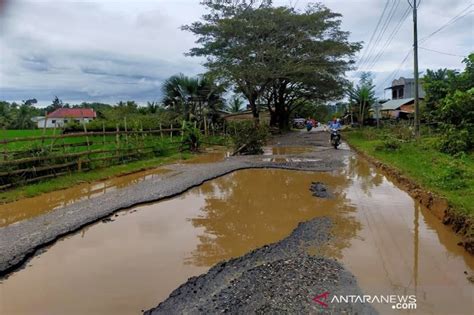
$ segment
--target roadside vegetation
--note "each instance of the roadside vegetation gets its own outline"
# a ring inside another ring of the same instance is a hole
[[[429,70],[423,79],[426,94],[422,107],[422,135],[418,140],[414,137],[411,121],[391,122],[384,121],[384,126],[380,129],[369,127],[354,129],[344,134],[350,144],[367,154],[374,157],[387,164],[396,168],[427,189],[431,190],[446,198],[456,210],[474,216],[474,53],[463,61],[467,67],[461,72],[445,69],[435,71]]]
[[[474,153],[465,153],[453,156],[439,151],[435,145],[440,136],[424,136],[418,141],[403,140],[403,134],[406,134],[405,127],[384,128],[378,130],[369,126],[361,130],[354,130],[344,133],[344,137],[348,142],[359,150],[373,157],[390,166],[394,167],[426,189],[430,190],[446,198],[455,209],[474,216]]]

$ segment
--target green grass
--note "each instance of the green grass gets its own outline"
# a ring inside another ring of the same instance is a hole
[[[90,182],[106,179],[115,176],[123,175],[172,163],[178,160],[191,158],[192,154],[188,152],[179,152],[179,146],[172,143],[170,138],[161,139],[159,136],[146,139],[144,145],[157,145],[163,149],[160,156],[150,158],[102,168],[98,167],[90,171],[74,173],[47,180],[32,184],[17,187],[6,191],[0,192],[0,203],[7,203],[27,197],[35,196],[40,194],[70,187],[79,183]],[[210,136],[205,138],[203,146],[218,145],[227,145],[226,138],[218,136]],[[10,133],[14,138],[18,135],[29,136],[33,134],[29,133],[37,130],[24,130],[16,131]],[[101,142],[103,137],[97,140],[97,147],[91,145],[91,149],[103,149],[114,148],[114,144],[103,146]],[[82,147],[68,148],[68,153],[77,150],[79,151],[87,148]],[[174,142],[179,141],[179,135],[173,138]],[[130,147],[135,140],[130,138]],[[134,142],[140,142],[139,138]]]
[[[387,131],[377,132],[373,130],[364,130],[362,131],[350,131],[345,133],[344,136],[351,145],[370,156],[374,157],[384,163],[397,169],[426,189],[430,190],[447,199],[450,204],[458,211],[471,215],[474,215],[474,158],[473,154],[466,154],[455,157],[439,152],[436,148],[436,138],[432,137],[428,137],[422,138],[418,141],[412,141],[400,142],[400,148],[396,150],[388,150],[383,148],[386,143],[383,137],[387,135]]]
[[[192,154],[186,152],[184,153],[177,153],[175,152],[165,156],[156,157],[151,159],[132,162],[130,163],[117,165],[101,169],[97,169],[92,171],[80,173],[74,173],[33,184],[19,187],[0,193],[0,203],[6,203],[28,197],[31,197],[56,190],[67,188],[80,183],[88,182],[92,182],[105,179],[116,176],[127,174],[157,167],[174,162],[178,160],[191,158]]]

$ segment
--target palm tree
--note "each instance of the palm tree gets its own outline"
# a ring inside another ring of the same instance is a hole
[[[364,120],[369,110],[375,101],[375,86],[372,81],[371,74],[367,72],[362,73],[359,84],[354,88],[354,86],[349,87],[348,92],[349,99],[352,109],[352,114],[356,108],[359,124],[363,125]]]
[[[243,102],[242,99],[239,98],[235,96],[232,98],[227,106],[227,110],[233,113],[237,113],[241,111],[242,111]]]
[[[205,109],[212,110],[216,109],[222,101],[221,95],[224,93],[225,89],[222,87],[215,84],[213,80],[205,76],[199,77],[188,77],[182,74],[178,74],[171,77],[165,81],[162,88],[164,95],[163,103],[168,107],[179,113],[183,114],[185,120],[189,120],[192,116],[199,120],[203,119]]]

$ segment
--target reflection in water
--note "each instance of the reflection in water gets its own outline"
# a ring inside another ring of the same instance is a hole
[[[277,170],[244,170],[232,174],[215,181],[210,185],[204,185],[196,190],[205,197],[205,205],[201,210],[201,214],[196,218],[191,219],[192,224],[197,228],[204,228],[204,232],[199,236],[200,242],[197,248],[186,262],[201,266],[209,266],[222,260],[243,255],[251,249],[257,248],[284,238],[297,226],[299,222],[306,221],[317,216],[330,216],[334,218],[338,228],[337,233],[340,237],[339,249],[347,245],[348,240],[356,234],[359,225],[357,221],[352,220],[349,214],[354,211],[354,207],[348,206],[344,199],[344,191],[347,185],[347,181],[344,176],[334,173],[315,173],[293,172]],[[313,197],[309,191],[311,181],[320,181],[325,183],[335,191],[336,198],[332,199],[321,199]]]
[[[355,180],[347,192],[347,198],[357,203],[356,219],[363,224],[357,238],[352,238],[350,246],[343,249],[342,261],[357,278],[360,286],[368,294],[397,294],[401,295],[414,294],[418,297],[416,314],[469,314],[473,307],[473,287],[467,280],[464,271],[472,272],[474,265],[474,259],[457,244],[460,240],[449,228],[445,226],[428,210],[415,201],[406,193],[399,189],[385,177],[379,174],[364,161],[353,158],[348,163],[351,167],[344,169]],[[390,307],[383,305],[374,305],[382,314],[394,312]]]
[[[135,184],[147,179],[154,178],[170,171],[162,168],[158,168],[116,177],[103,181],[91,183],[86,183],[73,186],[73,187],[44,194],[34,197],[22,199],[15,202],[4,204],[0,204],[0,227],[8,225],[22,220],[27,219],[46,213],[55,209],[69,205],[75,202],[96,197],[111,191]]]
[[[115,222],[95,224],[57,243],[29,262],[31,266],[13,274],[0,284],[0,314],[132,314],[154,306],[189,277],[203,272],[218,261],[241,255],[255,248],[281,239],[289,234],[299,222],[318,216],[331,216],[334,220],[333,238],[329,246],[308,250],[313,254],[323,254],[337,258],[356,276],[363,291],[368,294],[416,294],[418,303],[416,313],[467,314],[473,309],[473,287],[465,278],[464,271],[473,271],[474,259],[457,245],[459,239],[427,210],[364,162],[352,157],[344,169],[330,173],[309,173],[279,170],[253,170],[239,171],[204,184],[179,197],[121,212],[112,218]],[[335,198],[327,200],[312,197],[309,188],[311,181],[325,182],[334,193]],[[385,305],[373,305],[384,315],[393,310]]]

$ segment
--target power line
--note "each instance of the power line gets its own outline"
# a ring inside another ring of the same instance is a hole
[[[461,19],[473,12],[473,10],[467,11],[467,12],[465,11],[474,5],[474,4],[471,4],[468,6],[450,20],[442,26],[430,34],[423,38],[418,41],[419,44],[426,42],[428,39],[440,32],[446,28],[452,25]]]
[[[388,75],[382,82],[382,88],[392,79],[396,77],[399,73],[407,61],[409,57],[413,52],[410,48],[405,56],[397,68]]]
[[[399,21],[393,29],[389,36],[380,50],[373,60],[368,66],[368,69],[371,70],[377,63],[386,51],[386,50],[391,44],[393,40],[398,33],[401,27],[408,17],[410,12],[410,8],[408,7],[402,15]]]
[[[390,0],[387,0],[385,4],[384,8],[381,15],[371,36],[369,42],[365,48],[363,53],[359,59],[357,63],[358,64],[357,68],[359,68],[361,64],[365,62],[364,58],[366,58],[371,45],[380,26],[386,11],[390,3]]]
[[[467,56],[463,55],[459,55],[445,52],[440,51],[427,48],[423,47],[419,47],[419,48],[424,50],[433,52],[445,55],[453,56],[457,57],[461,57],[465,58]]]
[[[400,3],[400,0],[395,0],[392,4],[392,5],[388,14],[382,26],[381,30],[377,36],[374,44],[368,53],[368,57],[365,59],[364,63],[359,66],[363,67],[361,66],[367,66],[371,61],[374,57],[378,47],[395,13]]]

